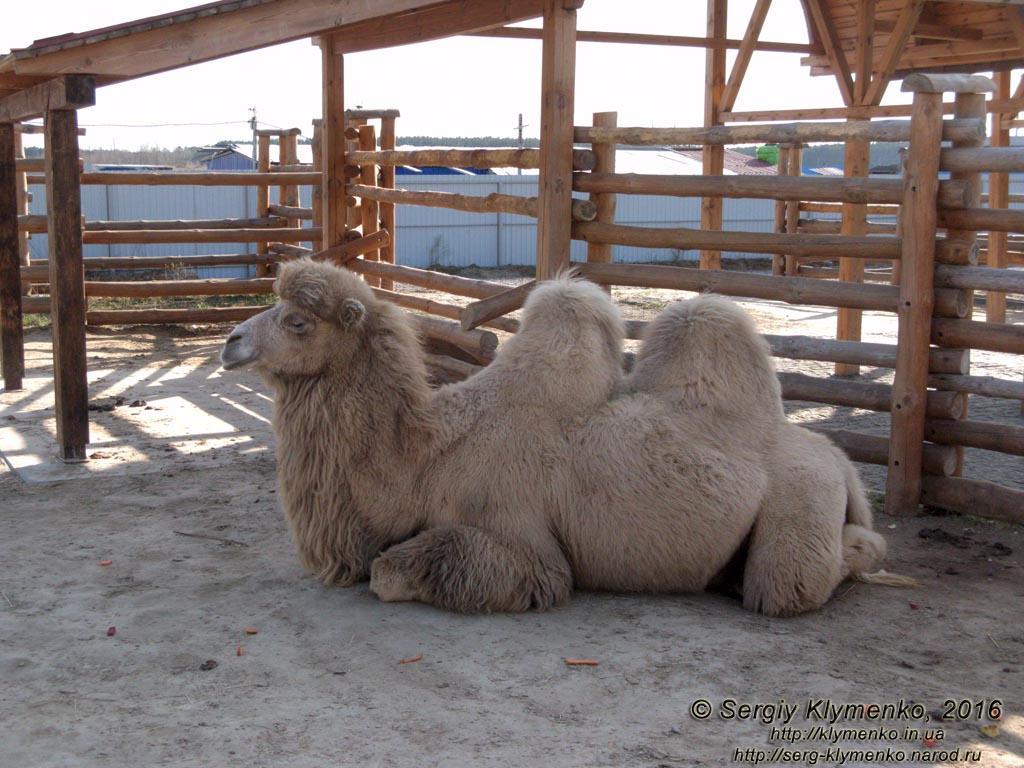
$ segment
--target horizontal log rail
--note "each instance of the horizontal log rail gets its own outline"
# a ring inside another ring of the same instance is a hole
[[[799,264],[797,268],[796,276],[818,279],[842,279],[839,268],[813,266],[811,265]],[[870,271],[866,271],[862,278],[862,282],[867,282],[891,284],[891,272],[879,273]]]
[[[892,344],[850,341],[799,336],[765,334],[764,338],[768,343],[773,356],[788,359],[823,361],[893,369],[896,365],[896,346]],[[965,350],[931,348],[929,360],[929,370],[936,373],[965,374],[969,371],[969,353]]]
[[[959,210],[946,209],[938,211],[938,226],[954,229],[1012,232],[1024,232],[1024,210],[1016,209],[967,208]]]
[[[427,315],[411,315],[420,334],[424,336],[441,340],[455,345],[469,353],[483,363],[494,359],[499,340],[493,332],[477,330],[464,331],[457,322],[451,322]]]
[[[798,231],[810,234],[840,234],[842,225],[841,220],[806,219],[802,218],[798,220]],[[864,226],[864,234],[895,234],[898,230],[896,223],[884,223],[867,221]]]
[[[709,197],[820,201],[863,204],[894,204],[903,200],[903,179],[849,178],[786,176],[748,176],[740,175],[706,176],[616,173],[573,173],[573,191],[588,193],[607,193],[691,197]],[[942,207],[963,208],[969,204],[970,185],[961,179],[940,182],[938,204]]]
[[[124,231],[110,230],[84,231],[83,236],[83,244],[135,244],[158,243],[214,243],[286,241],[290,243],[319,240],[323,231],[318,227],[294,228],[281,228],[211,229],[168,230],[132,230]]]
[[[939,264],[975,266],[979,263],[980,255],[979,243],[976,239],[968,240],[960,238],[951,238],[941,237],[936,240],[935,262]]]
[[[815,425],[806,425],[810,430],[827,436],[854,461],[885,466],[888,464],[889,448],[889,437],[872,435],[845,430],[819,427]],[[936,476],[949,476],[954,473],[957,465],[957,457],[956,450],[949,446],[942,446],[926,443],[924,446],[922,468],[925,473]]]
[[[954,391],[996,398],[1014,399],[1024,401],[1024,382],[1014,381],[988,376],[983,376],[933,373],[929,377],[929,386],[936,389]]]
[[[948,421],[944,419],[929,419],[925,425],[925,439],[940,444],[969,447],[1017,455],[1024,455],[1024,427],[1006,424],[965,420]]]
[[[703,128],[580,127],[574,128],[574,141],[578,143],[611,143],[627,146],[661,146],[702,144],[711,145],[783,143],[866,141],[908,141],[910,137],[910,125],[908,120],[880,120],[876,121],[820,122],[800,122],[769,125],[718,126]],[[943,124],[943,141],[967,141],[985,138],[984,121],[968,118],[947,120]]]
[[[483,196],[464,195],[453,193],[430,191],[417,191],[402,189],[391,189],[358,184],[348,184],[345,189],[347,194],[380,202],[431,207],[436,207],[475,213],[505,213],[538,218],[538,198],[494,193]],[[572,204],[573,221],[592,221],[597,215],[596,204],[589,200],[573,199]]]
[[[455,276],[437,272],[399,265],[357,259],[346,264],[349,269],[360,274],[391,279],[393,281],[476,299],[485,298],[507,290],[509,286],[498,283]]]
[[[672,289],[699,292],[713,292],[731,296],[776,300],[791,304],[857,308],[877,311],[896,312],[899,290],[896,286],[824,281],[811,278],[788,277],[657,265],[617,264],[604,264],[573,262],[581,275],[600,284]],[[969,309],[965,291],[936,290],[935,309],[937,314],[963,318]]]
[[[190,256],[87,256],[84,260],[86,269],[170,269],[181,266],[236,266],[254,264],[269,264],[280,260],[271,254],[261,253],[212,253]],[[33,259],[31,266],[22,266],[22,279],[31,274],[33,279],[37,276],[47,276],[49,272],[49,259]]]
[[[827,404],[887,412],[891,410],[892,396],[892,386],[888,384],[824,378],[797,373],[781,372],[778,375],[784,399]],[[927,414],[934,419],[957,419],[965,412],[964,396],[960,393],[929,391],[927,395]]]
[[[1013,269],[986,267],[966,267],[938,265],[935,271],[935,285],[939,287],[975,290],[988,290],[1019,294],[1024,292],[1024,271]]]
[[[500,149],[438,149],[355,151],[345,154],[346,162],[355,165],[363,165],[474,168],[485,169],[509,167],[523,169],[539,169],[540,151],[536,149]],[[576,149],[573,153],[573,170],[589,171],[595,167],[596,159],[592,150]]]
[[[152,230],[157,231],[212,229],[279,228],[287,225],[286,219],[276,216],[266,217],[238,219],[168,220],[106,220],[85,221],[83,225],[84,231],[137,231]],[[44,214],[31,214],[18,216],[19,231],[34,234],[46,234],[48,230],[48,217]]]
[[[999,485],[991,482],[960,477],[922,477],[922,504],[940,507],[968,514],[1017,523],[1024,523],[1024,491]]]
[[[263,295],[273,293],[274,278],[212,278],[210,279],[126,281],[84,281],[85,295],[91,297],[129,297],[142,298],[176,296]]]
[[[258,186],[271,185],[275,186],[290,185],[301,186],[322,184],[321,172],[282,172],[270,173],[248,172],[186,172],[168,171],[166,172],[85,172],[80,175],[80,185],[136,186],[155,186],[178,185],[203,186]],[[41,185],[46,183],[46,176],[27,176],[29,184]]]
[[[628,246],[685,250],[707,249],[753,253],[773,253],[817,257],[822,259],[851,258],[900,259],[901,241],[895,237],[866,237],[739,232],[731,231],[713,231],[690,228],[667,228],[641,227],[595,222],[584,222],[573,225],[573,237],[583,241]]]
[[[463,308],[460,314],[460,321],[463,328],[468,330],[505,315],[522,307],[532,290],[537,286],[537,282],[533,280],[518,286],[513,287],[499,294],[475,302]]]
[[[813,201],[800,201],[799,208],[800,212],[842,214],[842,204]],[[896,216],[899,212],[899,205],[868,205],[866,209],[867,215],[875,215]]]
[[[105,310],[88,310],[86,320],[87,325],[124,325],[239,322],[267,309],[269,305],[259,306],[248,305],[239,307],[193,308],[152,308]],[[23,299],[25,314],[47,314],[51,312],[50,298],[43,296],[33,296]]]
[[[975,349],[1018,354],[1024,354],[1024,325],[1019,325],[983,322],[964,319],[941,318],[937,317],[932,320],[931,340],[933,344],[950,347]]]
[[[940,171],[969,173],[980,172],[1003,172],[1010,173],[1024,171],[1024,147],[971,147],[969,148],[945,148],[940,151]]]
[[[308,220],[313,220],[313,212],[312,208],[271,204],[268,209],[273,216],[295,219]]]
[[[437,301],[413,294],[373,288],[375,295],[405,308],[454,320],[461,320],[462,307]],[[483,326],[496,329],[508,333],[517,333],[520,327],[519,321],[511,318],[498,317],[482,323]]]

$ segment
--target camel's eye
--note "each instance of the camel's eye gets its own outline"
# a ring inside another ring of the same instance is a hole
[[[291,333],[298,335],[306,334],[313,329],[315,324],[312,318],[300,313],[292,312],[283,316],[281,323],[284,329]]]

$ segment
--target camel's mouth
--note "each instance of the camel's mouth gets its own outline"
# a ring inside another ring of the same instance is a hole
[[[239,332],[237,328],[228,338],[220,355],[220,360],[223,368],[228,371],[241,369],[254,362],[258,355],[255,347],[248,339],[247,334]]]

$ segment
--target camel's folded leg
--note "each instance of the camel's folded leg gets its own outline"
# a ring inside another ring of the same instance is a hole
[[[508,542],[495,533],[475,527],[456,525],[427,529],[411,539],[390,547],[372,563],[370,589],[384,601],[418,600],[449,610],[468,613],[522,611],[532,608],[543,610],[567,601],[572,588],[572,579],[568,564],[556,547],[543,555],[525,545]]]
[[[819,498],[814,498],[812,479],[789,476],[786,491],[802,488],[808,493],[781,493],[778,487],[772,488],[763,504],[751,535],[742,588],[744,607],[773,616],[790,616],[817,609],[823,605],[843,578],[843,534],[845,510],[845,494],[826,487],[818,489]]]

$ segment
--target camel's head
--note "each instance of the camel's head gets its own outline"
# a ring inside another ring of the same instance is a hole
[[[274,288],[280,300],[274,307],[253,317],[237,326],[230,334],[221,353],[221,362],[226,370],[253,367],[266,377],[308,377],[322,375],[330,366],[347,362],[359,347],[368,306],[375,301],[369,287],[357,276],[331,264],[303,259],[281,265]]]

